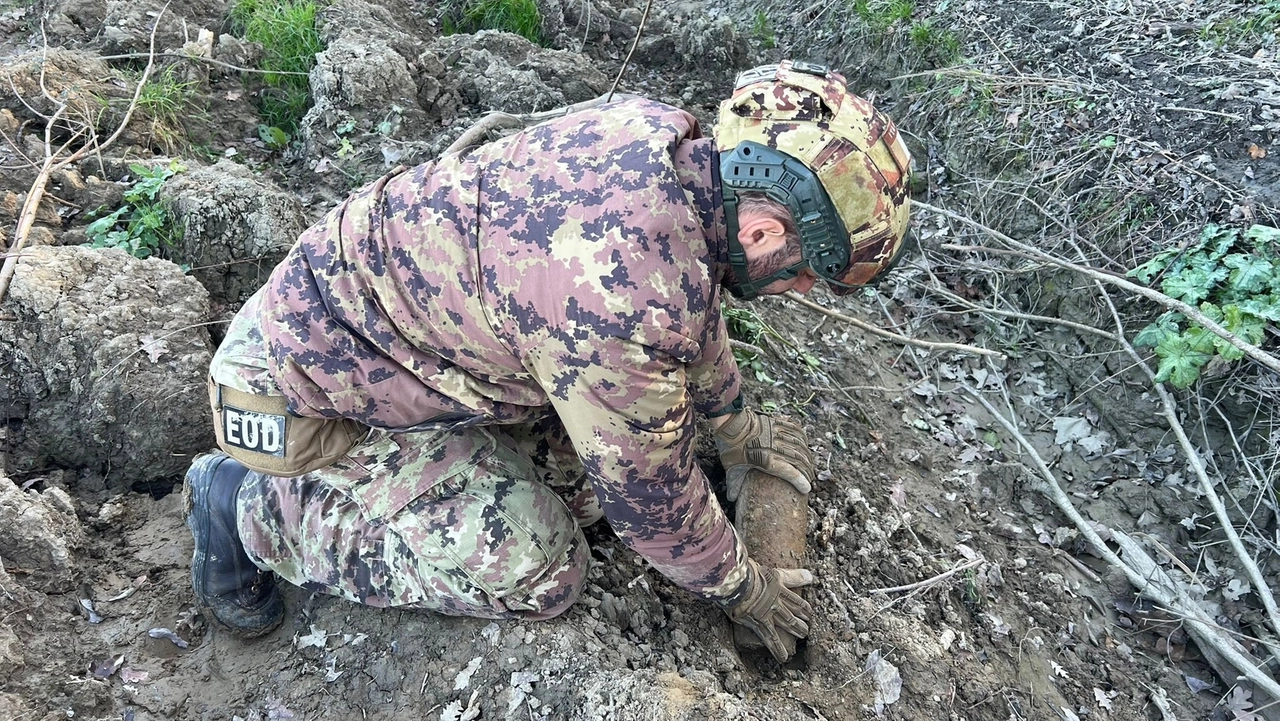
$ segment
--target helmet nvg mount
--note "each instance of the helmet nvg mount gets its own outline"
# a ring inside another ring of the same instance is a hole
[[[721,104],[714,137],[719,151],[722,190],[728,234],[729,258],[737,282],[728,289],[739,298],[751,299],[770,283],[795,277],[807,267],[827,282],[835,293],[842,295],[871,282],[892,267],[904,245],[909,209],[907,184],[911,158],[893,123],[865,100],[849,92],[843,77],[818,64],[784,61],[776,65],[762,66],[740,73],[732,97]],[[737,238],[739,193],[760,192],[789,208],[800,236],[802,260],[764,278],[750,278],[745,251]]]

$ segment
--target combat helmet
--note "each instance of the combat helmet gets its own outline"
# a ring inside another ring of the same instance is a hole
[[[721,183],[728,229],[729,259],[737,282],[728,288],[736,296],[749,300],[771,282],[793,278],[808,267],[825,280],[835,293],[843,295],[880,277],[900,257],[908,227],[910,155],[893,122],[864,99],[849,92],[845,78],[821,65],[796,61],[784,61],[740,73],[732,96],[721,104],[714,136],[720,156]],[[738,239],[738,193],[760,191],[789,208],[801,239],[802,261],[760,280],[749,277],[746,255]]]

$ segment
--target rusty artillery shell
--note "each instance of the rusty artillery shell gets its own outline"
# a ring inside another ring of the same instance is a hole
[[[760,564],[777,568],[804,568],[808,519],[807,498],[786,481],[756,470],[750,470],[736,503],[735,526],[751,557]],[[761,648],[763,644],[753,631],[735,625],[734,640],[740,648]],[[794,653],[794,640],[783,634],[789,656]]]

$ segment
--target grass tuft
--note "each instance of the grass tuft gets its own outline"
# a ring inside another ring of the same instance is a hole
[[[138,95],[138,107],[144,116],[150,120],[150,130],[152,138],[164,146],[166,152],[170,154],[184,145],[184,131],[193,122],[203,123],[208,120],[206,111],[197,105],[199,82],[182,78],[177,66],[169,66],[151,76]]]
[[[246,40],[261,44],[264,54],[260,69],[268,72],[263,76],[266,86],[260,94],[259,108],[266,124],[293,135],[310,103],[309,80],[306,75],[285,75],[280,73],[309,73],[315,63],[315,55],[324,48],[316,26],[317,3],[312,0],[236,0],[230,14],[231,29]]]
[[[752,22],[751,34],[755,39],[759,41],[764,49],[774,49],[777,45],[777,36],[769,17],[762,9],[754,14]]]
[[[884,32],[897,23],[911,19],[914,10],[914,2],[910,0],[854,0],[852,7],[855,14],[874,30],[878,32]]]
[[[542,18],[535,0],[465,0],[457,12],[446,14],[442,26],[445,35],[460,33],[473,33],[487,28],[515,33],[539,45],[546,45],[542,33]]]
[[[960,41],[954,32],[948,29],[938,29],[928,20],[912,22],[909,31],[910,43],[921,53],[934,55],[944,65],[948,65],[960,59]]]

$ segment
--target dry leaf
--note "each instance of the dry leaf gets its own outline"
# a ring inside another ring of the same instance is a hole
[[[122,667],[125,657],[121,655],[113,659],[102,659],[92,661],[89,669],[92,676],[101,679],[105,679],[116,673]]]
[[[891,502],[897,507],[902,509],[906,508],[906,496],[903,480],[899,480],[891,487],[889,495]]]
[[[1268,153],[1267,149],[1260,146],[1255,143],[1251,143],[1248,147],[1248,152],[1251,158],[1255,160],[1261,159],[1266,157]]]
[[[149,672],[141,670],[136,670],[130,667],[123,667],[120,671],[120,677],[126,683],[134,684],[139,683],[144,683],[149,680]]]
[[[1227,706],[1232,714],[1233,721],[1263,721],[1263,717],[1252,711],[1253,705],[1251,698],[1252,692],[1237,685],[1233,689],[1227,701]]]
[[[189,643],[180,637],[174,632],[167,628],[153,628],[148,631],[149,637],[159,639],[163,638],[169,640],[177,646],[184,649],[189,647]]]
[[[161,356],[169,351],[166,341],[150,335],[145,335],[138,338],[142,346],[141,350],[146,353],[153,363],[158,362]]]
[[[226,93],[225,100],[233,102],[239,100],[242,96],[242,91],[233,90]]]
[[[297,649],[302,649],[313,647],[324,649],[326,647],[328,634],[323,630],[311,624],[310,629],[310,633],[304,636],[295,636],[294,643]]]
[[[1112,709],[1112,699],[1116,693],[1114,691],[1109,693],[1095,687],[1093,689],[1093,693],[1096,701],[1100,708],[1107,710]]]

